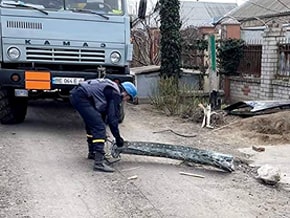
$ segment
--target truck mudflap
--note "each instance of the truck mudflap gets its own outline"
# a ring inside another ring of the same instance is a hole
[[[20,70],[16,70],[0,69],[0,86],[4,87],[8,87],[21,89],[34,90],[43,90],[66,89],[70,89],[79,84],[79,82],[86,80],[98,78],[99,74],[96,72],[77,72],[79,71],[74,72],[70,71],[71,72],[59,71],[36,71],[28,70],[30,71]],[[122,82],[127,81],[133,81],[133,76],[129,74],[106,74],[105,77],[110,79],[114,81]]]

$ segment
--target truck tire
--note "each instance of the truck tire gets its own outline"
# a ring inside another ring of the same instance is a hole
[[[22,123],[25,119],[27,111],[28,99],[26,98],[18,98],[14,96],[14,90],[8,90],[1,88],[0,89],[0,120],[1,124],[13,124]]]

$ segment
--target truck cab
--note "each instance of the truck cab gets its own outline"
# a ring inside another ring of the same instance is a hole
[[[132,59],[132,53],[133,47],[130,40],[131,19],[127,12],[127,0],[24,0],[20,1],[6,0],[1,0],[0,15],[1,28],[0,33],[0,118],[1,124],[19,123],[24,121],[26,115],[28,99],[49,96],[67,97],[71,89],[82,81],[97,78],[109,78],[117,82],[132,81],[129,68],[129,64]],[[144,8],[145,1],[141,0],[140,9]]]

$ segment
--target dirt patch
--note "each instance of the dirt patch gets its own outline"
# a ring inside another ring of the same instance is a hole
[[[284,111],[286,112],[282,112],[271,114],[258,116],[246,119],[241,122],[242,126],[242,129],[244,129],[257,132],[258,133],[268,134],[272,135],[277,134],[281,135],[290,133],[290,111]]]
[[[246,147],[259,144],[264,145],[287,144],[290,140],[290,111],[283,111],[246,118],[242,118],[238,116],[228,115],[223,111],[215,111],[211,117],[211,125],[215,128],[211,130],[209,129],[201,128],[201,124],[203,119],[203,110],[200,108],[195,108],[194,112],[189,116],[181,116],[181,122],[192,123],[195,125],[185,125],[188,127],[179,128],[179,131],[194,131],[201,138],[204,143],[209,142],[211,134],[215,136],[214,142],[210,141],[211,147],[218,143],[230,145],[232,148],[237,147]],[[139,105],[143,111],[150,112],[152,117],[152,112],[161,115],[162,113],[149,106]],[[219,150],[219,145],[215,147]],[[173,128],[172,125],[167,127]],[[177,118],[171,118],[172,119],[179,119]],[[154,120],[157,121],[158,117]]]
[[[241,119],[232,127],[245,132],[245,136],[251,139],[257,140],[258,143],[269,144],[281,144],[288,143],[290,139],[290,111],[282,111],[284,112],[279,112],[265,115],[261,115],[248,118]]]

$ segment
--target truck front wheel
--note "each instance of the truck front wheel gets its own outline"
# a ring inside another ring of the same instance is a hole
[[[14,94],[14,90],[10,89],[8,89],[0,88],[0,120],[1,124],[13,124],[22,123],[25,119],[27,111],[28,100],[27,98],[23,98],[15,97]]]

